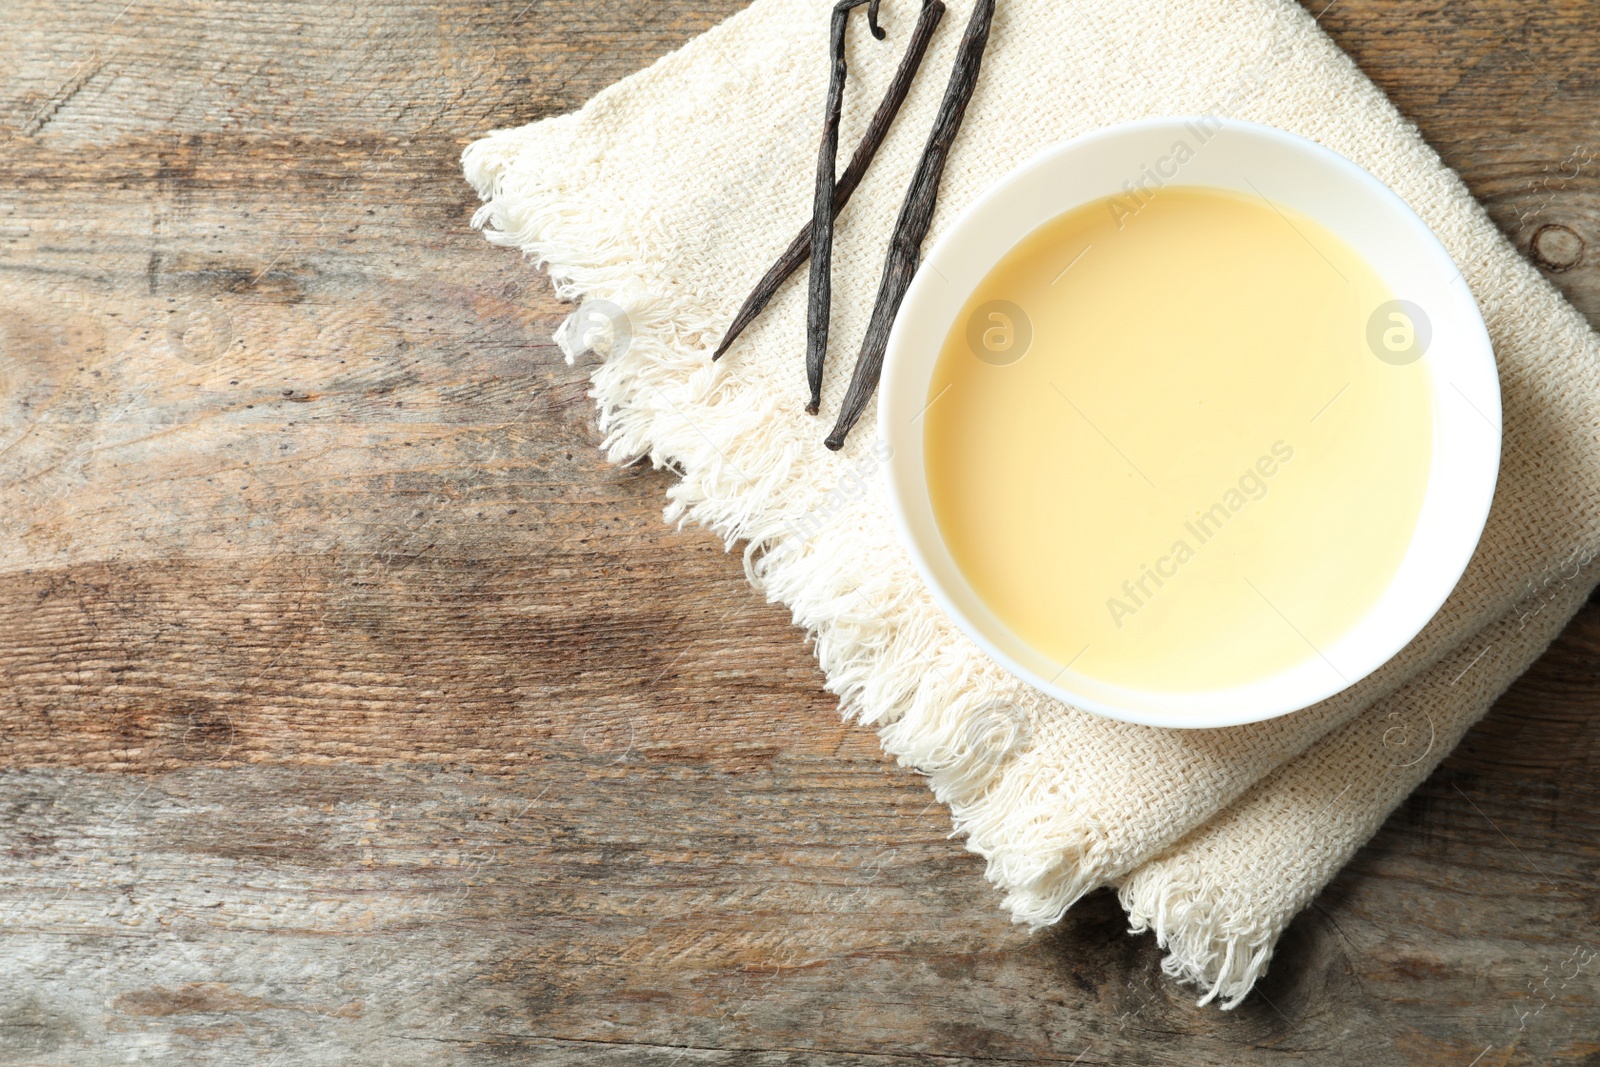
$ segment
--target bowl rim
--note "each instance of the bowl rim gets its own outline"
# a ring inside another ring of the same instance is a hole
[[[1465,534],[1456,539],[1439,570],[1450,578],[1438,580],[1403,638],[1352,676],[1321,691],[1307,687],[1313,698],[1213,714],[1124,706],[1057,683],[1070,664],[1048,680],[1003,649],[956,603],[930,563],[910,519],[899,476],[911,460],[902,449],[888,449],[885,478],[896,531],[935,602],[969,639],[1018,679],[1049,696],[1097,715],[1140,725],[1186,729],[1212,729],[1268,720],[1309,708],[1352,687],[1388,662],[1428,625],[1457,586],[1479,544],[1492,505],[1503,448],[1502,400],[1493,346],[1470,286],[1463,284],[1464,305],[1471,313],[1461,324],[1463,361],[1477,361],[1473,374],[1486,370],[1492,386],[1493,410],[1482,414],[1494,431],[1493,455],[1468,493],[1470,503],[1451,513]],[[898,311],[888,341],[877,407],[879,435],[891,424],[890,406],[906,388],[908,322],[922,303],[935,297],[949,303],[950,295],[930,293],[938,263],[986,210],[1034,173],[1103,142],[1163,128],[1192,131],[1194,124],[1270,140],[1312,156],[1318,163],[1363,186],[1406,224],[1407,236],[1422,256],[1450,269],[1464,282],[1464,275],[1438,237],[1407,202],[1373,174],[1341,154],[1307,137],[1265,124],[1207,114],[1180,114],[1145,118],[1099,128],[1045,148],[1004,175],[963,208],[926,253]],[[1435,372],[1430,390],[1435,410],[1435,452],[1439,449],[1439,399],[1444,385]],[[1350,629],[1351,635],[1369,627],[1382,603],[1382,596]],[[1034,221],[1034,229],[1062,213],[1112,194],[1100,193]],[[925,488],[920,442],[916,450],[917,478]],[[1430,464],[1427,493],[1433,493],[1439,467]],[[1220,188],[1217,183],[1172,181],[1168,184]],[[1393,589],[1405,566],[1400,567],[1386,590]],[[970,294],[963,292],[953,303],[962,307]],[[1234,693],[1244,687],[1232,686],[1217,692]]]

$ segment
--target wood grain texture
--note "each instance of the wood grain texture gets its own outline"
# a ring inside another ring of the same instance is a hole
[[[582,367],[566,368],[547,339],[564,312],[538,274],[467,229],[474,202],[455,160],[479,132],[564,111],[741,7],[741,0],[480,0],[337,5],[14,0],[0,44],[0,695],[0,1064],[541,1064],[880,1066],[920,1064],[1600,1064],[1600,606],[1593,605],[1292,929],[1261,991],[1234,1013],[1195,1008],[1103,893],[1037,937],[1013,928],[917,777],[886,762],[869,733],[840,725],[809,653],[780,608],[759,602],[720,542],[660,522],[668,474],[602,464]],[[1593,320],[1600,323],[1600,4],[1335,0],[1321,21],[1463,175],[1497,222]]]

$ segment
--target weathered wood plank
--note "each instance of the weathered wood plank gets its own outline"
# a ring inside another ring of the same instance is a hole
[[[564,311],[535,273],[466,229],[473,202],[455,167],[460,148],[482,129],[564,111],[740,7],[740,0],[383,3],[350,7],[21,2],[0,41],[0,550],[0,1064],[217,1063],[1033,1064],[1598,1064],[1600,607],[1594,605],[1293,928],[1261,993],[1231,1015],[1194,1007],[1103,893],[1037,937],[1011,927],[916,777],[885,762],[869,733],[839,724],[815,666],[781,609],[758,602],[719,542],[659,522],[667,474],[602,464],[584,380],[547,342]],[[1599,4],[1338,0],[1322,21],[1463,174],[1499,224],[1600,322]]]

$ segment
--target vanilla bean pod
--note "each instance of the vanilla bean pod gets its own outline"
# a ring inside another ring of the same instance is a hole
[[[837,421],[824,444],[833,451],[842,448],[847,435],[864,410],[879,381],[891,326],[919,264],[921,246],[933,218],[942,172],[979,76],[996,0],[977,0],[957,52],[946,92],[893,231],[878,295],[860,350],[854,373]]]
[[[847,71],[845,48],[849,12],[869,0],[839,0],[833,10],[830,32],[830,53],[833,62],[825,106],[822,141],[819,149],[811,228],[811,249],[807,309],[806,366],[810,397],[805,411],[813,415],[819,410],[823,368],[826,354],[831,306],[831,257],[834,223],[834,200],[838,136]],[[874,37],[882,41],[885,33],[877,23],[880,0],[870,0],[868,22]]]
[[[900,64],[879,106],[844,172],[838,177],[833,196],[833,213],[836,218],[858,187],[908,93],[933,34],[945,11],[943,0],[925,0]],[[763,310],[777,290],[810,256],[812,222],[808,221],[779,258],[760,280],[735,316],[712,358],[720,360],[741,333]]]

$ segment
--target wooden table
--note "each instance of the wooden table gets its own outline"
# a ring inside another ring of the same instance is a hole
[[[1055,1064],[1600,1064],[1600,725],[1600,606],[1593,605],[1291,930],[1260,994],[1226,1015],[1162,978],[1152,940],[1129,938],[1114,899],[1100,893],[1038,937],[1013,927],[918,778],[884,760],[871,733],[841,725],[801,636],[746,588],[736,553],[659,518],[668,475],[602,463],[583,368],[566,368],[547,339],[564,312],[541,276],[467,228],[475,200],[457,172],[459,150],[481,131],[564,111],[741,7],[741,0],[422,0],[338,5],[12,0],[5,28],[0,213],[0,1064],[776,1065]],[[1462,174],[1506,232],[1600,323],[1600,5],[1590,0],[1337,0],[1322,21]]]

